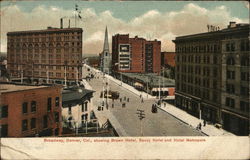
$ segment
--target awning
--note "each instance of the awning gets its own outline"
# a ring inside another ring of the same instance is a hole
[[[168,91],[168,88],[153,88],[152,91],[158,91],[156,92],[161,91]]]
[[[144,85],[138,82],[136,82],[135,81],[134,86],[140,87],[144,87],[142,86]]]

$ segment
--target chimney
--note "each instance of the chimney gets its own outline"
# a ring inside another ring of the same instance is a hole
[[[60,27],[62,30],[63,26],[63,18],[61,18],[60,21]]]
[[[236,22],[229,22],[228,28],[232,28],[236,27]]]

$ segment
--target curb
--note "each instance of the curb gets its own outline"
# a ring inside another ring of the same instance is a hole
[[[190,124],[175,116],[176,116],[168,112],[157,105],[157,108],[159,108],[161,110],[167,113],[173,117],[179,120],[185,124],[192,127],[193,128]],[[205,135],[205,136],[210,136],[201,130],[197,130],[198,131]],[[196,129],[195,129],[196,130]]]

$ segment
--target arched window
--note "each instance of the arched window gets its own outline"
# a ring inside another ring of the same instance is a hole
[[[69,45],[70,44],[66,43],[65,42],[64,47],[65,52],[68,52],[69,50]]]
[[[233,57],[228,57],[227,60],[227,65],[234,65],[235,63],[235,61]]]
[[[32,53],[33,46],[31,45],[33,44],[29,44],[28,47],[28,53]]]

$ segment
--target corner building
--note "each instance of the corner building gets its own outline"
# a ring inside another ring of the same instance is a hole
[[[62,131],[62,123],[61,119],[62,105],[62,93],[61,95],[62,86],[40,86],[22,85],[4,84],[0,84],[0,123],[1,137],[31,137],[40,136],[38,137],[47,136],[57,136],[61,135]]]
[[[76,81],[82,77],[82,73],[81,69],[82,63],[82,34],[83,30],[80,28],[56,28],[48,27],[48,29],[44,30],[23,31],[13,32],[7,32],[7,48],[8,70],[12,78],[26,78],[38,81],[45,83],[53,83],[55,82],[60,83],[64,83],[65,78],[67,82],[69,81]]]
[[[173,41],[176,45],[176,96],[176,106],[197,117],[199,117],[213,123],[217,123],[221,124],[223,128],[237,135],[249,135],[249,55],[249,24],[237,24],[231,21],[227,28],[222,30],[211,32],[185,36],[178,37]]]
[[[140,38],[136,36],[133,38],[129,38],[129,34],[123,35],[118,34],[112,37],[112,66],[114,71],[120,72],[141,73],[159,73],[161,68],[161,63],[160,65],[161,59],[161,42],[156,40],[152,41],[148,41],[143,38]]]

